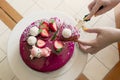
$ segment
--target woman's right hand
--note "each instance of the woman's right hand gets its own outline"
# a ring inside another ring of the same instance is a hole
[[[120,1],[120,0],[96,0],[92,1],[89,5],[88,8],[90,12],[90,14],[85,18],[87,19],[91,19],[91,18],[93,15],[96,16],[100,15],[108,11],[116,6]],[[103,7],[101,10],[100,7],[103,6]]]
[[[78,44],[79,44],[81,50],[84,52],[93,54],[96,53],[107,46],[115,42],[116,42],[120,41],[120,30],[115,28],[102,27],[96,28],[98,27],[94,28],[96,27],[92,28],[86,28],[85,31],[91,33],[96,33],[97,35],[95,39],[88,41],[79,40]]]

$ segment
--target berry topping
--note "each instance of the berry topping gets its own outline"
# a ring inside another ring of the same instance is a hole
[[[46,42],[40,39],[38,39],[37,44],[38,47],[40,48],[44,47],[46,43],[44,43]]]
[[[56,41],[58,40],[54,41],[54,47],[57,52],[60,52],[63,48],[63,43],[60,41]]]
[[[44,21],[43,23],[42,21],[42,24],[40,26],[41,29],[44,29],[49,30],[49,24],[48,23]]]
[[[54,32],[58,31],[57,30],[57,26],[55,22],[54,21],[49,23],[49,28]]]
[[[49,37],[49,34],[47,30],[46,29],[42,29],[41,33],[40,33],[42,37]]]

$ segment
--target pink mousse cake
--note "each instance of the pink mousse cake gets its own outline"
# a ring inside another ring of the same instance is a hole
[[[51,18],[48,20],[46,19],[38,20],[30,24],[23,32],[20,39],[20,54],[25,64],[31,68],[37,71],[42,72],[50,72],[58,69],[62,67],[69,61],[73,54],[74,50],[74,42],[72,41],[63,41],[63,37],[64,39],[68,39],[74,36],[80,37],[78,36],[81,36],[77,33],[79,33],[76,28],[72,26],[65,23],[66,22],[61,22],[60,19],[56,18]]]

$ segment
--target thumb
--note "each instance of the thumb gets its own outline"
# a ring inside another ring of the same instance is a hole
[[[102,31],[98,28],[85,28],[84,31],[91,33],[100,33]]]

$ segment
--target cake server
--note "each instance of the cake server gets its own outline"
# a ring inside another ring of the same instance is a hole
[[[84,16],[83,20],[80,20],[74,19],[78,22],[76,26],[79,30],[81,27],[84,31],[86,29],[85,24],[85,22],[87,22],[91,20],[86,18],[89,14],[88,14]],[[104,8],[103,4],[97,11],[97,12]]]
[[[88,20],[85,18],[90,14],[86,15],[85,16],[83,19],[84,20],[77,20],[76,18],[77,23],[76,26],[78,29],[82,28],[83,30],[86,29],[85,24],[85,22],[90,21],[90,19]]]

